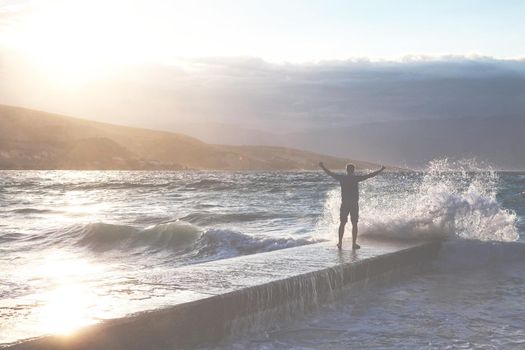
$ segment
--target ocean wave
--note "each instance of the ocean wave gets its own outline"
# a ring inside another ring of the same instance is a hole
[[[230,189],[237,186],[235,182],[227,181],[212,179],[204,179],[192,182],[183,185],[186,190],[225,190]]]
[[[17,241],[21,239],[23,235],[21,233],[17,233],[13,232],[11,233],[4,233],[0,234],[0,243],[10,242],[15,241]]]
[[[40,214],[53,212],[53,210],[49,209],[28,208],[27,208],[19,208],[21,209],[16,209],[10,210],[10,212],[20,214]]]
[[[205,232],[198,243],[198,258],[202,259],[209,258],[209,260],[228,258],[241,255],[253,254],[294,247],[318,242],[318,240],[307,238],[296,238],[291,236],[280,238],[246,235],[236,231],[220,229],[210,229]]]
[[[515,175],[514,177],[513,175],[513,179],[512,182],[519,184],[525,184],[525,175]]]
[[[402,190],[387,197],[375,197],[371,195],[361,199],[361,209],[359,225],[359,233],[370,237],[406,239],[451,238],[486,241],[514,241],[519,239],[516,213],[503,207],[496,198],[496,190],[498,182],[497,174],[493,171],[480,169],[465,161],[458,163],[450,162],[445,159],[430,162],[421,182],[413,191]],[[333,190],[329,193],[325,206],[325,211],[321,224],[334,232],[337,228],[339,217],[339,190]]]
[[[236,213],[222,213],[200,212],[192,213],[180,218],[180,219],[184,221],[199,225],[205,225],[217,223],[230,223],[247,222],[259,220],[275,219],[276,218],[288,217],[291,215],[284,215],[279,213],[265,212]]]
[[[174,253],[181,258],[191,259],[196,261],[221,259],[241,255],[251,254],[303,245],[317,242],[318,240],[290,237],[276,238],[264,236],[257,236],[247,235],[233,230],[223,229],[212,229],[204,230],[187,222],[180,221],[155,225],[144,229],[135,228],[131,226],[102,223],[91,223],[74,230],[78,235],[76,245],[98,252],[113,250],[134,250],[138,249],[148,252],[169,252]]]
[[[201,230],[197,227],[188,223],[180,222],[172,222],[155,225],[144,229],[135,228],[131,226],[102,223],[91,223],[84,226],[79,230],[80,238],[76,244],[98,251],[102,251],[116,249],[127,249],[139,247],[154,250],[180,250],[184,249],[190,244],[198,239],[201,234]]]
[[[436,263],[442,268],[458,270],[484,267],[482,268],[493,269],[511,263],[520,263],[525,262],[525,243],[521,242],[488,242],[468,240],[451,240],[443,243],[442,248],[439,253],[439,258]]]
[[[114,189],[118,190],[131,189],[138,189],[142,188],[146,189],[153,188],[170,188],[174,185],[171,182],[159,183],[128,182],[101,182],[99,183],[93,183],[71,184],[65,187],[69,190],[76,190],[80,191],[93,190],[110,190]]]
[[[188,184],[188,186],[197,187],[203,187],[213,185],[217,185],[226,184],[228,183],[220,180],[210,179],[202,179]]]

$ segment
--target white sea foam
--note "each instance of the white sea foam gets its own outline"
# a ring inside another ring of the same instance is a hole
[[[398,191],[389,191],[389,196],[374,196],[374,186],[380,186],[380,179],[361,184],[366,190],[360,201],[361,210],[359,225],[360,233],[367,236],[384,237],[391,237],[403,239],[428,238],[457,238],[487,241],[514,241],[518,239],[517,216],[514,212],[503,208],[496,198],[499,176],[493,171],[486,168],[481,169],[472,161],[449,162],[446,158],[430,162],[420,182],[416,183],[412,189],[402,188],[404,182],[400,182]],[[328,227],[328,234],[334,239],[339,220],[339,189],[334,189],[328,193],[323,217],[320,222],[321,227]]]

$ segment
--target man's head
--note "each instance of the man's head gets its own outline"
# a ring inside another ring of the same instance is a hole
[[[355,169],[355,166],[352,164],[347,164],[346,167],[347,174],[353,174]]]

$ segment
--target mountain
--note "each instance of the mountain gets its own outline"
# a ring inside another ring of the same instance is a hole
[[[279,136],[271,132],[258,130],[254,128],[244,127],[237,125],[224,123],[208,122],[206,123],[186,123],[168,124],[161,128],[167,130],[176,130],[209,143],[216,144],[241,145],[266,145],[268,146],[281,144],[283,143]]]
[[[376,168],[375,164],[333,157],[282,147],[260,146],[230,146],[209,144],[182,134],[121,126],[57,115],[23,108],[0,105],[0,169],[207,169],[240,170],[274,170],[317,169],[317,163],[322,160],[328,167],[341,168],[348,162],[353,162],[357,167]]]

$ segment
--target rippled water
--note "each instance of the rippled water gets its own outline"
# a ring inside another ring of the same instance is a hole
[[[170,273],[178,266],[296,246],[335,238],[339,201],[337,184],[321,172],[192,172],[2,171],[0,182],[0,344],[35,335],[62,332],[103,319],[170,304],[172,287],[167,279],[158,280],[159,275]],[[515,241],[525,230],[525,179],[524,175],[464,171],[450,173],[446,163],[434,162],[425,173],[399,174],[387,173],[362,184],[360,229],[363,235],[406,237],[439,236],[451,239],[466,238],[473,241]],[[409,310],[394,309],[393,315],[375,308],[363,312],[361,320],[344,316],[348,312],[332,311],[316,316],[322,323],[335,316],[333,324],[351,322],[370,326],[372,334],[389,334],[379,323],[382,318],[395,320],[425,304],[431,313],[438,309],[431,298],[425,301],[416,295],[434,289],[434,284],[448,284],[465,277],[439,267],[429,275],[402,285],[390,287],[396,294],[408,287]],[[523,281],[512,277],[516,266],[525,261],[522,254],[514,261],[498,264],[504,272],[492,275],[483,268],[472,267],[476,272],[489,274],[480,287],[483,291],[493,285],[505,285],[506,276],[523,291]],[[280,341],[289,346],[303,347],[285,332],[271,334],[260,346],[279,347]],[[329,330],[341,341],[355,339],[345,331]],[[354,301],[342,302],[341,310],[358,308]],[[523,301],[523,293],[510,296],[513,306]],[[500,314],[496,302],[494,308],[500,318],[508,306],[502,304]],[[314,343],[315,349],[332,343]],[[373,292],[380,297],[386,290],[380,289]],[[469,256],[476,262],[476,254]],[[237,344],[247,344],[245,339]]]

